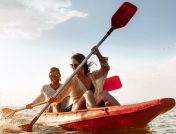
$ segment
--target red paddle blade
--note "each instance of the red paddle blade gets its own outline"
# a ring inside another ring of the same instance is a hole
[[[7,118],[11,118],[15,113],[15,111],[9,108],[3,108],[1,112],[3,117]]]
[[[124,2],[121,6],[112,17],[111,21],[111,25],[113,29],[115,29],[123,27],[127,24],[134,15],[136,13],[137,9],[138,8],[134,5],[128,2]]]
[[[24,124],[26,125],[22,125],[18,127],[20,128],[24,131],[28,132],[32,132],[32,125],[30,124]]]
[[[103,90],[108,91],[110,91],[121,88],[122,86],[121,81],[119,77],[120,76],[115,75],[117,76],[113,76],[108,78],[107,77],[104,83]]]
[[[31,124],[27,124],[19,126],[23,131],[32,132],[32,128],[35,123],[38,119],[38,116],[34,117],[30,123]]]

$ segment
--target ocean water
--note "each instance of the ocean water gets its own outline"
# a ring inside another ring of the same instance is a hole
[[[40,111],[40,108],[35,108],[31,110],[25,110],[21,112],[16,113],[13,117],[9,119],[5,119],[1,114],[0,119],[0,134],[176,134],[176,107],[166,113],[163,114],[154,119],[146,128],[142,129],[134,129],[116,130],[110,131],[96,132],[80,131],[70,130],[60,127],[47,127],[36,123],[33,127],[33,132],[25,132],[20,130],[18,126],[25,124],[30,123],[31,119],[34,118],[37,112]]]

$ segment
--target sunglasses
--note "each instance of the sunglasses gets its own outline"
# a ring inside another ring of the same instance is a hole
[[[80,64],[70,64],[71,68],[76,69],[79,65]]]
[[[61,75],[58,74],[54,75],[52,74],[48,76],[51,78],[56,78]]]

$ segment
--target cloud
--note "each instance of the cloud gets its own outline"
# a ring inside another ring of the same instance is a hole
[[[39,37],[44,31],[53,29],[56,25],[64,22],[74,17],[86,18],[87,14],[76,10],[72,10],[71,7],[72,5],[71,0],[1,0],[0,3],[0,38],[6,38],[29,39]]]

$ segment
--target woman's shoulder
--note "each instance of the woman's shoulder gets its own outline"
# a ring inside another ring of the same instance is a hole
[[[73,83],[74,83],[78,82],[78,78],[75,76],[74,76],[71,81]]]
[[[78,82],[78,78],[75,76],[73,76],[70,81],[69,81],[67,85],[73,85]],[[66,79],[66,81],[67,81],[67,80]]]

